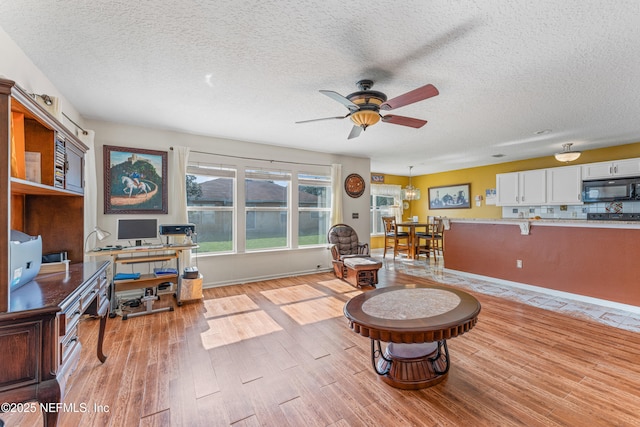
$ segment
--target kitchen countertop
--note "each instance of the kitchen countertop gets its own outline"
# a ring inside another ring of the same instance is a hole
[[[640,221],[601,220],[571,219],[559,219],[509,218],[447,218],[452,223],[466,223],[506,225],[510,224],[517,225],[527,223],[531,226],[548,226],[571,227],[596,228],[612,228],[635,229],[640,229]]]

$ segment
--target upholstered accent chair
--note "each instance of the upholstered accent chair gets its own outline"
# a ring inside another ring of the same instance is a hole
[[[369,245],[359,241],[357,234],[353,228],[346,224],[336,224],[329,229],[327,237],[330,247],[334,272],[337,277],[342,279],[346,277],[347,273],[347,269],[344,264],[344,260],[348,258],[359,257],[370,257]]]

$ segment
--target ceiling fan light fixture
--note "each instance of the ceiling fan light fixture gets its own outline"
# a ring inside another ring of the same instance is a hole
[[[581,155],[581,151],[571,151],[572,143],[566,143],[562,145],[563,151],[555,154],[555,159],[562,162],[569,162],[577,160]]]
[[[366,129],[367,127],[375,124],[380,121],[380,116],[378,112],[370,110],[360,110],[353,113],[350,118],[355,125],[360,126]]]

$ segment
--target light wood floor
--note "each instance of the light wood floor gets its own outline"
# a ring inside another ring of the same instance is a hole
[[[109,319],[105,346],[108,360],[102,365],[94,355],[98,321],[88,318],[81,323],[82,357],[64,402],[86,405],[87,412],[64,411],[59,417],[61,426],[346,426],[640,426],[640,334],[610,327],[487,295],[473,294],[483,304],[478,323],[470,332],[448,341],[452,365],[447,379],[441,384],[419,391],[398,390],[383,383],[371,369],[369,340],[352,332],[342,314],[343,304],[358,291],[328,273],[205,290],[205,302],[185,304],[175,311],[128,319]],[[424,279],[384,269],[380,271],[380,286],[413,283],[430,283]],[[41,426],[40,415],[1,414],[7,425]],[[96,413],[94,404],[104,408]]]

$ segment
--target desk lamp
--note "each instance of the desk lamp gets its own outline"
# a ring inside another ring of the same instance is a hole
[[[91,235],[95,233],[98,240],[101,241],[105,239],[111,235],[111,233],[109,232],[104,230],[97,226],[95,226],[93,231],[89,233],[89,234],[86,239],[84,244],[85,250],[89,239]]]

